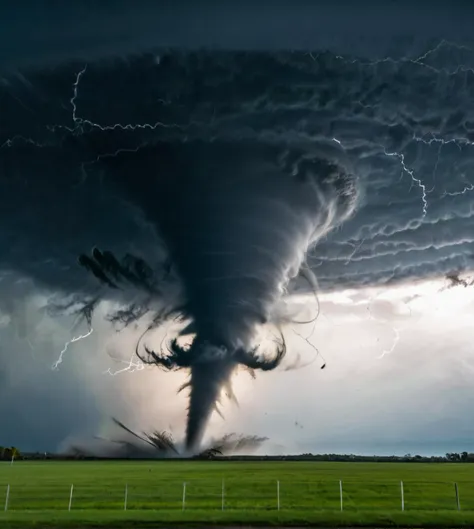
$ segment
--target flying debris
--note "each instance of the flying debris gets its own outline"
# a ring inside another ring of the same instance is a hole
[[[93,313],[101,299],[97,296],[88,299],[84,299],[74,295],[65,301],[57,302],[51,301],[47,307],[47,312],[54,317],[60,314],[70,314],[78,317],[78,321],[85,320],[89,327],[91,327]]]
[[[118,419],[112,417],[112,420],[126,436],[126,438],[112,439],[98,436],[94,438],[101,443],[97,446],[89,444],[82,446],[75,444],[66,449],[66,454],[78,457],[98,456],[107,457],[150,458],[160,458],[183,457],[180,449],[170,433],[157,431],[139,434],[135,432]],[[268,439],[267,437],[238,435],[234,433],[229,433],[218,439],[211,440],[208,446],[197,452],[194,457],[201,459],[209,459],[221,456],[253,453],[261,447]]]
[[[103,283],[112,288],[118,288],[117,283],[125,281],[134,286],[143,289],[147,291],[156,293],[154,274],[152,268],[142,259],[129,254],[125,255],[120,263],[111,251],[102,251],[96,247],[92,249],[92,258],[87,255],[83,254],[79,256],[79,264],[91,272]],[[113,280],[108,276],[112,276]]]
[[[97,279],[111,288],[118,289],[117,285],[110,280],[104,272],[99,264],[88,256],[84,254],[81,254],[78,259],[78,263],[87,270],[91,272]]]
[[[114,423],[124,430],[129,433],[136,438],[155,449],[160,453],[171,454],[169,453],[179,454],[175,446],[171,435],[166,432],[160,432],[156,431],[149,433],[145,433],[141,436],[132,431],[116,418],[113,418]]]
[[[459,273],[451,273],[446,275],[446,278],[450,283],[447,288],[452,288],[457,286],[461,286],[465,287],[469,286],[469,283],[464,279],[460,278],[460,277]]]

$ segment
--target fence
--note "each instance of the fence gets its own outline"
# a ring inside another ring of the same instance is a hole
[[[459,483],[426,481],[422,482],[407,481],[393,482],[329,481],[299,481],[222,479],[216,480],[192,479],[184,482],[156,481],[145,486],[138,482],[109,486],[106,490],[98,488],[92,483],[85,482],[69,484],[49,483],[39,488],[35,487],[6,484],[4,488],[4,510],[49,510],[116,509],[129,510],[133,509],[192,510],[320,510],[347,511],[356,510],[373,511],[380,510],[389,511],[402,510],[474,510],[474,482]]]

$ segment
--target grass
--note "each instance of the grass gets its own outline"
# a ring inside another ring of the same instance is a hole
[[[474,526],[474,465],[461,464],[285,462],[201,462],[197,461],[115,462],[19,462],[0,464],[0,524],[4,527],[39,525],[43,527],[86,526],[111,526],[115,527],[182,523],[254,524],[382,526],[392,525],[415,526]],[[462,511],[457,511],[454,483],[458,484]],[[405,512],[401,511],[401,480],[404,484]],[[8,484],[10,488],[8,511],[3,511]],[[343,510],[341,514],[339,480],[343,482]],[[74,484],[72,510],[68,512],[71,484]],[[277,483],[280,491],[280,510],[278,510]],[[183,507],[183,483],[186,483],[184,512]],[[127,511],[123,510],[127,489]],[[224,512],[222,508],[222,491],[224,487]]]

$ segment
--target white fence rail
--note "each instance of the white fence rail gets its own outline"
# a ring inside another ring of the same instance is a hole
[[[0,495],[4,489],[4,510],[57,509],[78,510],[85,509],[157,509],[168,510],[179,509],[183,511],[204,509],[229,510],[253,510],[257,509],[272,510],[366,510],[461,510],[461,492],[465,488],[463,510],[474,511],[474,482],[453,483],[448,481],[441,483],[404,481],[397,482],[327,481],[253,480],[225,479],[207,480],[191,479],[184,482],[166,482],[117,484],[105,490],[96,487],[93,483],[67,484],[49,484],[39,488],[0,483]]]

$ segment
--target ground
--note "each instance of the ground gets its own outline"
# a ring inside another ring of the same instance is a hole
[[[91,526],[135,527],[145,525],[200,523],[264,525],[383,526],[395,524],[405,526],[474,526],[474,465],[462,464],[286,462],[157,461],[153,462],[51,462],[19,462],[0,464],[0,524],[4,527],[26,527],[34,524],[38,527]],[[459,492],[459,512],[455,491],[455,482]],[[402,480],[404,493],[404,511],[402,511]],[[3,510],[9,489],[7,511]],[[340,490],[342,482],[342,513]]]

